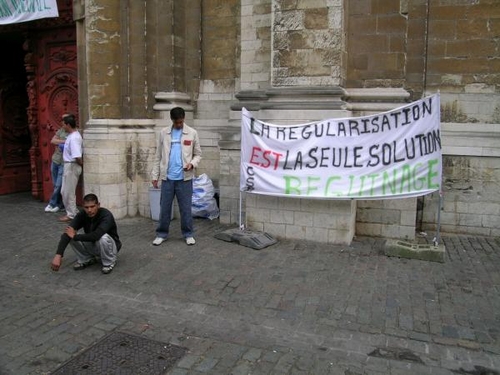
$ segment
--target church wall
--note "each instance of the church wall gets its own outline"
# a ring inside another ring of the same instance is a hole
[[[238,0],[219,1],[215,0],[204,2],[201,18],[201,45],[203,52],[200,75],[198,81],[198,94],[194,96],[196,109],[193,124],[199,132],[203,155],[197,174],[206,173],[212,180],[216,189],[220,189],[220,180],[221,156],[219,146],[220,134],[227,131],[229,118],[229,107],[235,100],[235,94],[239,88],[241,42],[240,35],[240,29],[242,6]]]
[[[462,233],[479,233],[491,235],[495,232],[491,212],[500,213],[500,207],[496,194],[491,188],[498,179],[498,170],[491,165],[498,161],[498,136],[499,124],[498,59],[493,58],[496,53],[493,41],[498,35],[498,28],[492,26],[499,22],[498,7],[492,1],[478,2],[448,1],[442,2],[405,1],[396,2],[360,1],[348,2],[349,26],[347,81],[348,87],[368,88],[404,88],[410,95],[409,100],[415,100],[421,97],[439,91],[441,95],[441,113],[444,162],[443,177],[443,208],[438,219],[439,192],[418,200],[415,224],[417,230],[436,232],[439,219],[443,231]],[[393,221],[394,217],[389,210],[387,216],[380,216],[377,206],[381,203],[360,201],[358,206],[356,231],[358,235],[381,236],[379,229]],[[375,109],[373,101],[369,100],[358,107]],[[456,205],[469,199],[477,200],[479,204]],[[474,182],[470,179],[468,165],[474,165]],[[488,212],[477,208],[486,201],[490,204]],[[459,135],[468,134],[468,138]]]
[[[118,164],[110,175],[124,181],[112,182],[103,164],[96,166],[92,160],[86,160],[86,186],[100,189],[110,204],[115,204],[120,215],[147,214],[148,178],[143,174],[126,174],[128,160],[142,160],[136,149],[154,147],[154,133],[169,125],[168,112],[175,104],[188,108],[187,123],[199,130],[204,156],[197,174],[207,173],[220,193],[221,223],[244,224],[286,238],[315,238],[321,241],[347,243],[354,234],[411,239],[416,230],[433,230],[437,221],[437,194],[418,199],[373,202],[359,201],[347,206],[333,202],[332,212],[346,220],[317,228],[319,215],[307,209],[315,206],[300,199],[277,199],[271,202],[265,197],[243,197],[240,216],[239,170],[240,152],[240,109],[245,106],[261,120],[279,123],[305,122],[330,117],[356,116],[384,111],[440,90],[442,106],[442,139],[445,158],[444,203],[440,219],[444,231],[495,234],[494,217],[500,206],[493,187],[498,183],[498,130],[500,119],[498,87],[499,71],[496,50],[492,42],[498,35],[498,13],[492,1],[470,2],[449,0],[445,3],[410,0],[397,2],[324,0],[304,1],[267,0],[189,1],[182,4],[172,1],[148,0],[142,12],[136,3],[134,16],[116,8],[98,12],[99,7],[86,11],[87,96],[89,121],[117,119],[121,124],[108,134],[91,132],[84,137],[90,146],[88,157],[101,141],[104,150],[108,147],[107,137],[114,137],[121,150],[116,157]],[[103,24],[103,16],[124,20],[145,17],[146,21],[128,28],[125,24]],[[154,121],[145,128],[130,126],[130,118]],[[92,4],[113,8],[111,0],[93,0]],[[145,53],[123,56],[142,46]],[[97,43],[98,30],[110,34]],[[118,186],[107,196],[106,184]],[[123,32],[120,37],[114,35],[115,28]],[[146,29],[143,36],[136,35],[141,28]],[[120,50],[115,46],[119,39],[123,45]],[[118,134],[121,125],[127,135]],[[110,56],[120,56],[119,63]],[[332,233],[338,227],[343,233]],[[123,30],[135,35],[124,35]]]

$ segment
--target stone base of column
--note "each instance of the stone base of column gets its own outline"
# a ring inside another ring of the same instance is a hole
[[[145,119],[95,119],[87,122],[83,135],[84,143],[84,194],[93,193],[98,196],[102,206],[109,209],[118,218],[140,215],[150,217],[149,188],[151,184],[150,177],[155,149],[155,121]]]

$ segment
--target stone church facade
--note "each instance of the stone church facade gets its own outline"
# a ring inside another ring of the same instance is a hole
[[[497,1],[429,0],[177,0],[117,1],[111,0],[73,0],[73,15],[77,26],[79,113],[84,139],[84,191],[97,193],[103,204],[120,217],[150,214],[149,197],[150,176],[156,133],[170,124],[169,109],[180,105],[187,110],[187,122],[199,131],[204,156],[198,174],[207,173],[220,193],[220,222],[226,224],[244,224],[247,228],[264,231],[281,238],[302,239],[331,243],[350,243],[355,235],[413,239],[416,231],[435,231],[439,216],[442,232],[492,236],[500,236],[500,100],[500,6]],[[443,192],[417,198],[370,201],[313,200],[239,194],[239,180],[241,107],[245,107],[261,120],[280,124],[301,123],[328,118],[366,115],[389,110],[440,91],[443,152]]]

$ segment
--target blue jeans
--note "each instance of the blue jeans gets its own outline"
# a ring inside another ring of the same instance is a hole
[[[192,237],[194,232],[193,226],[192,209],[193,181],[189,180],[185,181],[181,180],[167,180],[162,181],[161,187],[160,208],[159,222],[156,231],[157,236],[163,238],[168,238],[172,207],[174,196],[177,198],[181,219],[181,231],[184,238]]]
[[[51,167],[51,173],[53,185],[53,192],[51,197],[49,201],[49,205],[53,207],[58,207],[61,209],[64,207],[61,194],[62,182],[64,166],[64,163],[58,164],[52,162]]]

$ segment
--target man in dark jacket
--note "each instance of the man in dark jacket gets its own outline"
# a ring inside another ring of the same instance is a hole
[[[120,249],[122,245],[118,236],[117,227],[113,214],[105,208],[101,208],[96,194],[87,194],[83,200],[83,206],[84,210],[79,212],[71,221],[69,225],[61,236],[58,246],[56,254],[53,259],[51,265],[52,270],[58,271],[62,263],[62,257],[67,246],[69,243],[77,255],[77,263],[73,266],[74,270],[81,270],[95,263],[100,259],[102,263],[102,273],[109,274],[113,269],[116,263],[117,253]],[[83,228],[84,233],[78,234],[78,230]]]

